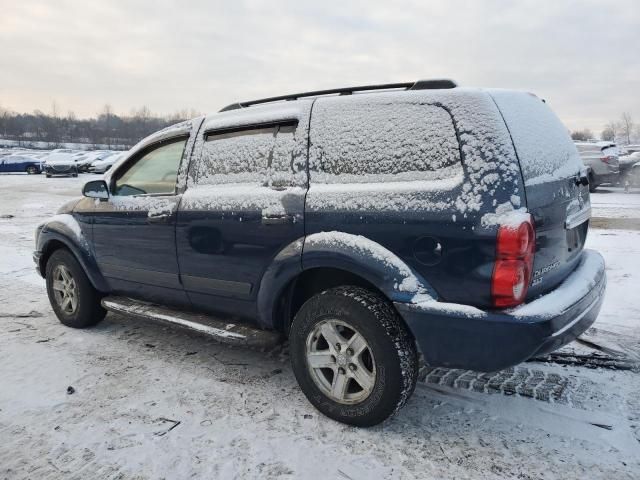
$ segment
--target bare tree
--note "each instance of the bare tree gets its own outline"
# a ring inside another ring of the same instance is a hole
[[[5,138],[7,137],[7,132],[9,121],[12,115],[11,112],[0,105],[0,132],[2,133],[2,137]]]
[[[586,128],[582,130],[573,131],[571,134],[572,139],[578,141],[585,141],[589,140],[593,138],[593,133],[587,128]]]
[[[54,99],[52,102],[51,113],[51,117],[55,119],[57,119],[59,116],[59,109],[56,101]]]
[[[100,119],[102,119],[104,123],[104,127],[106,134],[105,140],[107,144],[108,148],[111,148],[111,122],[113,114],[112,108],[110,104],[106,104],[103,108],[102,114],[100,115]]]
[[[602,140],[615,141],[618,136],[620,131],[618,123],[614,121],[610,121],[605,125],[605,129],[603,131],[603,135],[606,131],[608,133],[608,138],[604,138],[604,135]]]
[[[67,114],[66,121],[66,129],[69,142],[73,143],[75,135],[75,131],[77,126],[77,121],[75,113],[70,109]]]
[[[621,121],[620,125],[621,129],[621,134],[623,139],[628,146],[631,142],[631,137],[633,133],[634,125],[632,118],[630,113],[624,112],[621,117]]]
[[[605,141],[615,142],[615,130],[613,129],[609,126],[605,126],[601,133],[601,139]]]

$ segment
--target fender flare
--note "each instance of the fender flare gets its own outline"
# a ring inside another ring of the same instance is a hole
[[[296,277],[305,271],[317,268],[332,268],[347,271],[362,278],[378,288],[391,302],[408,303],[438,298],[437,293],[425,279],[395,254],[378,243],[363,236],[334,231],[317,233],[296,240],[280,251],[263,275],[257,297],[257,310],[260,324],[267,328],[274,328],[275,322],[273,316],[276,305],[286,286]]]
[[[261,280],[256,302],[256,306],[259,324],[266,328],[274,328],[275,324],[274,313],[277,303],[284,290],[289,283],[302,272],[302,257],[304,242],[304,237],[300,237],[283,248],[275,257],[263,275]]]
[[[72,253],[83,269],[93,286],[97,290],[103,292],[108,292],[109,288],[108,284],[99,269],[89,243],[82,233],[80,226],[76,219],[70,214],[58,214],[53,217],[44,224],[38,236],[37,245],[37,251],[40,255],[38,260],[39,264],[39,269],[43,277],[45,276],[46,268],[45,260],[49,257],[52,243],[61,243]]]

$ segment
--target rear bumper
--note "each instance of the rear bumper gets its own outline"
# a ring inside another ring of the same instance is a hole
[[[606,288],[606,278],[603,257],[595,251],[585,250],[580,265],[559,287],[529,303],[507,311],[484,311],[469,306],[431,301],[416,303],[394,303],[397,309],[405,320],[418,342],[428,365],[483,371],[495,371],[518,364],[535,355],[551,352],[572,341],[593,324],[600,310]]]

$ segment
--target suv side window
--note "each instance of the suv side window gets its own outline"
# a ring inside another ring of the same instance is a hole
[[[215,131],[206,133],[201,155],[190,173],[196,184],[205,185],[248,183],[270,185],[274,183],[280,184],[287,182],[294,170],[293,159],[295,124],[283,124],[252,127],[227,131]]]
[[[353,99],[347,104],[339,98],[318,100],[313,113],[314,121],[319,127],[314,130],[312,144],[314,161],[311,167],[313,181],[323,183],[349,183],[433,180],[452,177],[462,172],[460,149],[451,115],[441,106],[415,103],[386,103],[368,100]]]
[[[124,171],[120,172],[115,182],[114,195],[122,196],[148,194],[174,194],[175,192],[178,171],[186,143],[188,138],[180,138],[161,145],[145,153],[128,166]]]

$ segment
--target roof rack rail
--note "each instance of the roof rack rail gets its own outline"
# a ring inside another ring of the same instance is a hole
[[[415,82],[395,83],[349,87],[313,91],[265,98],[256,100],[234,103],[227,106],[220,110],[220,112],[245,108],[253,105],[281,101],[292,101],[300,98],[334,94],[343,95],[350,95],[356,92],[399,89],[410,90],[441,89],[450,89],[458,86],[454,81],[447,79],[434,79],[432,80],[419,80]]]

